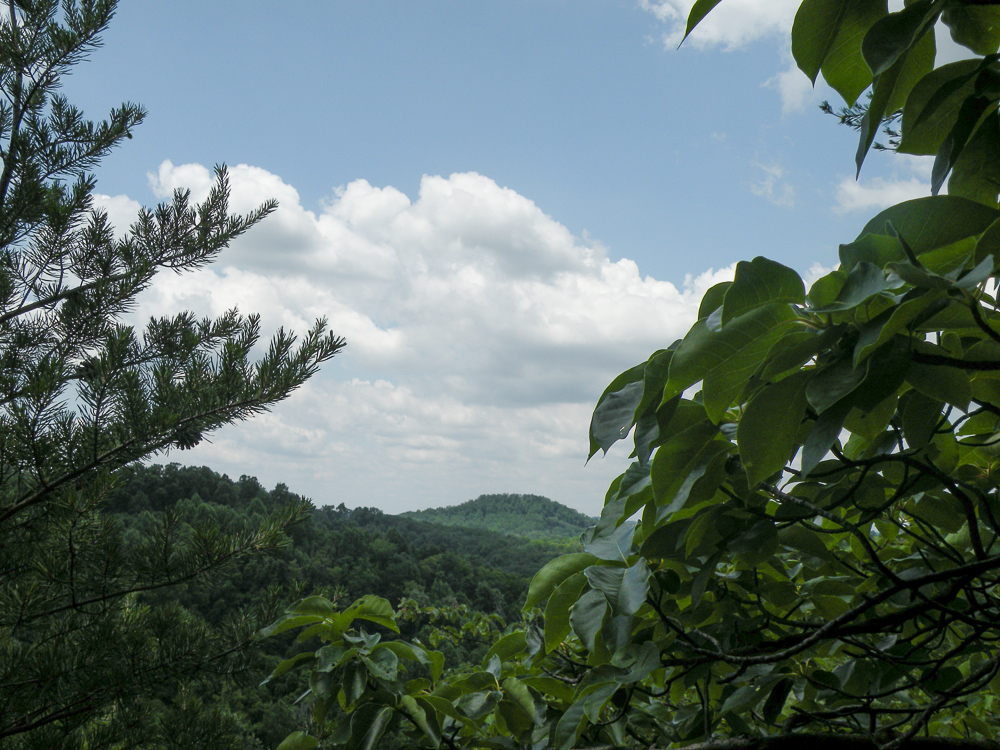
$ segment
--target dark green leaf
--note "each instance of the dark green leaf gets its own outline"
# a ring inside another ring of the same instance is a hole
[[[586,576],[581,572],[572,576],[555,589],[549,597],[544,614],[544,634],[546,651],[550,652],[560,644],[570,632],[570,610],[579,598],[582,591],[587,582]]]
[[[792,54],[800,70],[804,72],[814,84],[824,61],[832,48],[840,30],[842,21],[853,0],[803,0],[795,16],[792,29]]]
[[[952,5],[942,13],[942,20],[949,27],[952,39],[957,43],[970,49],[979,55],[989,55],[997,52],[1000,45],[1000,8],[993,6]]]
[[[862,54],[862,41],[870,28],[886,14],[887,8],[885,0],[854,0],[847,5],[835,39],[824,59],[821,70],[827,83],[839,93],[849,105],[854,105],[859,95],[872,83],[872,74]]]
[[[862,46],[863,55],[870,68],[873,75],[878,75],[887,70],[901,57],[906,53],[936,19],[939,0],[915,0],[900,11],[886,15],[873,25],[865,36]]]
[[[899,147],[899,152],[934,156],[939,150],[942,143],[957,121],[960,109],[966,98],[974,93],[975,79],[981,64],[976,60],[963,60],[941,66],[927,75],[913,87],[903,109],[902,126],[902,136]]]
[[[773,303],[755,309],[741,316],[719,330],[710,330],[704,321],[697,322],[675,352],[670,367],[670,378],[664,390],[664,400],[668,400],[704,378],[706,409],[713,420],[717,421],[759,366],[773,344],[786,333],[794,329],[797,318],[790,306],[784,303]]]
[[[561,556],[551,561],[535,574],[530,583],[526,601],[523,607],[525,611],[543,601],[560,584],[575,574],[581,572],[586,568],[597,563],[599,559],[593,555],[585,553],[573,553]]]
[[[633,368],[617,378],[608,388],[602,396],[593,414],[590,427],[591,457],[599,450],[606,452],[616,442],[626,437],[634,422],[635,412],[643,396],[643,372],[645,368],[645,364]],[[630,378],[626,383],[620,383],[621,378]]]
[[[698,318],[703,319],[709,317],[712,313],[721,308],[727,291],[733,282],[725,281],[712,286],[706,292],[703,296],[699,307]]]
[[[971,382],[968,375],[963,371],[955,367],[917,364],[912,364],[906,376],[906,380],[915,388],[929,398],[951,404],[963,410],[967,409],[972,396]]]
[[[952,196],[935,196],[907,201],[891,207],[881,212],[866,225],[861,234],[884,233],[886,222],[891,222],[900,235],[904,237],[918,256],[931,250],[949,245],[967,237],[979,235],[1000,217],[1000,211],[964,198]]]
[[[588,568],[585,574],[592,588],[600,591],[605,595],[613,615],[633,616],[644,602],[649,589],[649,570],[644,559],[640,558],[635,564],[626,569],[601,566]]]
[[[749,262],[742,261],[737,264],[734,281],[725,294],[722,310],[722,322],[723,328],[732,320],[750,311],[768,304],[781,302],[803,304],[805,300],[804,284],[798,274],[792,269],[763,257],[758,257]]]
[[[311,750],[317,747],[318,743],[317,738],[300,731],[295,731],[278,745],[277,750]]]
[[[763,387],[748,404],[739,422],[737,436],[740,456],[747,473],[747,482],[751,487],[783,468],[797,445],[796,439],[804,417],[807,404],[805,392],[812,372],[801,371],[773,384]]]
[[[570,624],[573,631],[588,650],[593,652],[595,645],[595,639],[601,628],[608,605],[605,595],[599,590],[591,589],[583,594],[572,607],[570,617]]]
[[[886,290],[887,287],[883,271],[873,264],[863,261],[856,264],[848,275],[840,292],[834,302],[821,308],[816,308],[811,311],[820,313],[843,311],[849,310],[857,307],[874,296]]]
[[[392,709],[387,706],[382,706],[372,703],[366,703],[359,707],[350,717],[351,734],[347,744],[347,750],[373,750],[387,727],[392,716]]]

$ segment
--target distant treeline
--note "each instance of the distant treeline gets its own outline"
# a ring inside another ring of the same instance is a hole
[[[597,520],[543,496],[528,494],[504,494],[484,494],[477,498],[455,506],[406,512],[400,516],[444,525],[477,528],[539,540],[556,540],[575,539],[589,526],[593,525]]]
[[[424,607],[466,606],[475,612],[498,615],[508,622],[518,618],[530,576],[551,559],[565,551],[567,543],[554,544],[386,514],[374,508],[349,509],[343,505],[314,509],[306,520],[292,529],[289,546],[275,555],[237,563],[211,578],[140,596],[140,604],[185,608],[192,618],[211,628],[223,628],[232,618],[262,615],[268,598],[287,606],[295,598],[321,592],[345,605],[366,593],[384,597],[395,605],[405,597]],[[255,478],[244,476],[234,481],[209,469],[168,464],[132,468],[123,472],[115,493],[107,500],[106,513],[124,527],[126,544],[137,544],[147,534],[162,534],[168,519],[177,524],[176,534],[191,526],[215,527],[232,534],[258,523],[281,506],[303,500],[281,483],[267,491]],[[182,693],[165,684],[152,711],[156,721],[175,722],[184,705],[195,700],[214,707],[218,721],[233,724],[241,741],[232,748],[273,748],[291,731],[306,728],[306,712],[293,702],[301,691],[300,680],[289,674],[262,687],[257,686],[278,661],[292,655],[299,648],[292,638],[269,638],[239,679],[206,673],[194,689]],[[474,645],[443,645],[450,664],[481,658]],[[417,619],[402,636],[409,639],[424,637],[428,622]]]

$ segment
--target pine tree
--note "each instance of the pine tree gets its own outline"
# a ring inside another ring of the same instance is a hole
[[[108,0],[6,0],[0,20],[0,530],[0,744],[4,747],[139,747],[151,737],[146,700],[153,688],[209,670],[231,671],[256,626],[252,617],[239,618],[223,632],[212,632],[181,609],[143,604],[142,593],[204,578],[240,556],[276,550],[285,540],[284,530],[308,509],[301,503],[277,512],[260,525],[230,535],[167,513],[153,535],[129,546],[117,526],[100,510],[120,468],[171,448],[188,449],[219,426],[248,418],[286,397],[344,345],[321,320],[301,339],[279,330],[259,361],[250,358],[259,337],[259,318],[231,311],[212,321],[187,313],[151,320],[143,331],[123,323],[123,316],[158,271],[184,272],[202,266],[276,207],[272,201],[246,216],[231,216],[227,207],[229,187],[224,167],[205,201],[193,206],[186,191],[152,211],[143,210],[124,237],[116,238],[105,214],[93,209],[94,167],[145,118],[143,108],[126,102],[101,123],[90,122],[58,92],[60,79],[98,45],[117,5]]]

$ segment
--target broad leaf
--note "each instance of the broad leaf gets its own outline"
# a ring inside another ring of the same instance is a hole
[[[980,55],[989,55],[997,52],[1000,47],[1000,8],[993,6],[952,5],[942,13],[942,20],[949,27],[952,39],[957,43],[966,47]]]
[[[590,452],[588,460],[600,450],[606,452],[616,442],[624,438],[633,425],[636,408],[642,399],[643,391],[643,380],[646,363],[642,363],[619,375],[608,387],[602,395],[595,408],[590,427]]]
[[[980,68],[979,60],[963,60],[941,66],[928,74],[913,87],[903,108],[902,127],[902,136],[899,147],[899,152],[912,154],[935,155],[957,121],[959,112],[965,100],[974,93],[976,76]]]
[[[915,0],[899,11],[885,16],[873,25],[866,34],[862,46],[863,55],[873,75],[877,76],[887,70],[898,60],[904,56],[917,39],[921,37],[936,18],[937,8],[940,4],[940,0]]]
[[[587,578],[583,572],[575,574],[558,586],[549,597],[544,614],[544,635],[546,652],[550,652],[560,644],[570,632],[570,612],[587,583]]]
[[[803,0],[795,16],[791,35],[793,56],[798,66],[809,78],[813,84],[840,31],[842,21],[854,0]]]
[[[868,222],[860,236],[870,233],[879,234],[885,232],[886,222],[891,222],[899,234],[903,236],[918,256],[929,251],[952,244],[967,237],[979,235],[1000,217],[1000,211],[961,197],[949,196],[935,196],[907,201],[885,209]]]
[[[593,651],[595,647],[595,639],[600,631],[608,606],[607,598],[600,590],[592,589],[585,592],[576,602],[571,609],[570,624],[573,631],[588,650]]]
[[[811,372],[801,371],[776,383],[766,386],[754,396],[745,409],[738,424],[737,439],[741,459],[747,472],[747,481],[750,487],[782,469],[790,458],[797,444],[796,439],[801,427],[807,404],[805,393]]]
[[[750,311],[768,304],[781,302],[800,304],[804,304],[805,296],[804,284],[798,274],[790,268],[762,257],[758,257],[749,262],[742,261],[737,264],[734,281],[725,294],[722,310],[722,323],[724,328],[730,321]]]
[[[564,555],[549,562],[532,577],[525,604],[522,609],[525,611],[536,605],[549,596],[556,587],[575,574],[581,572],[586,568],[599,562],[599,557],[583,552]]]
[[[602,592],[610,605],[612,614],[630,616],[634,615],[645,600],[649,587],[650,572],[645,560],[641,558],[635,564],[628,568],[593,567],[586,569],[585,574],[592,588]]]
[[[888,13],[885,0],[854,0],[847,5],[837,35],[824,59],[821,70],[827,83],[839,93],[849,105],[854,105],[859,95],[872,83],[872,73],[862,54],[862,41],[869,29]]]
[[[276,750],[311,750],[318,746],[318,739],[301,731],[295,731],[283,740],[278,746]]]
[[[664,389],[664,402],[704,379],[706,409],[713,420],[717,421],[762,362],[771,346],[784,334],[794,329],[798,317],[786,303],[772,303],[752,310],[717,330],[710,330],[705,321],[697,322],[673,355],[670,366],[670,378]]]
[[[372,703],[364,703],[351,716],[350,726],[351,732],[347,745],[347,750],[373,750],[391,720],[393,711],[389,706],[382,706]]]

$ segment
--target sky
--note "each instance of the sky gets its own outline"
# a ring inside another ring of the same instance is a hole
[[[813,280],[837,263],[837,246],[853,240],[872,214],[893,203],[929,194],[930,163],[923,158],[873,153],[856,182],[853,164],[856,135],[817,108],[824,99],[841,104],[821,80],[814,88],[790,59],[789,32],[798,0],[725,0],[678,49],[690,0],[377,0],[263,2],[220,3],[123,1],[99,49],[66,80],[63,92],[93,118],[126,100],[145,105],[146,123],[98,168],[98,203],[120,230],[178,187],[205,196],[216,164],[229,165],[233,211],[245,212],[273,196],[280,208],[203,270],[182,275],[161,274],[139,299],[132,322],[185,309],[212,316],[232,307],[261,314],[265,335],[281,326],[302,332],[319,316],[348,341],[346,349],[272,412],[221,430],[195,449],[157,458],[285,485],[317,503],[377,507],[389,513],[456,504],[486,493],[539,493],[591,515],[599,513],[608,484],[629,465],[624,443],[585,464],[590,414],[603,389],[618,374],[684,335],[708,286],[731,277],[737,261],[765,254]],[[939,60],[962,56],[941,39]]]

